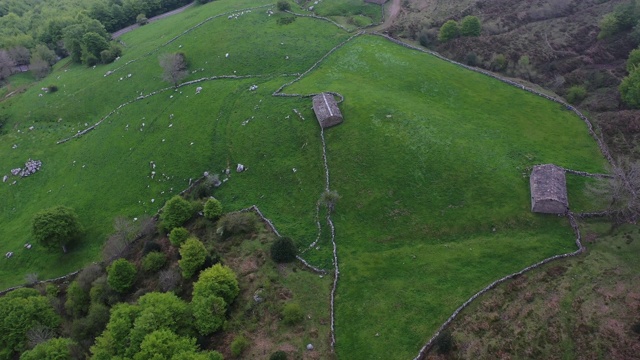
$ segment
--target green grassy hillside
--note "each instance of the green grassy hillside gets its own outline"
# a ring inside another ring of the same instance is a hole
[[[7,172],[30,158],[42,160],[43,170],[12,185],[0,184],[0,252],[15,251],[14,258],[0,260],[0,287],[19,284],[29,272],[46,279],[74,270],[99,257],[99,251],[115,216],[137,217],[155,213],[169,197],[188,186],[189,179],[230,167],[233,172],[215,194],[229,211],[257,204],[282,232],[304,248],[316,238],[316,201],[325,187],[319,129],[308,98],[271,96],[272,92],[312,66],[325,54],[352,35],[328,22],[302,17],[285,26],[276,22],[283,14],[269,14],[267,7],[245,11],[241,10],[269,3],[258,1],[232,2],[220,0],[143,27],[122,37],[128,49],[116,63],[91,69],[61,63],[53,74],[21,95],[0,103],[0,111],[9,116],[8,133],[0,138],[0,172]],[[530,214],[527,171],[531,165],[549,162],[579,170],[601,172],[605,163],[581,120],[559,105],[421,53],[401,47],[376,36],[363,35],[347,43],[301,81],[282,90],[286,93],[340,92],[346,99],[340,106],[346,122],[325,132],[332,188],[342,196],[334,216],[341,272],[337,295],[337,356],[347,359],[410,358],[458,305],[491,281],[552,255],[575,250],[572,231],[562,218]],[[75,208],[88,231],[83,243],[65,256],[36,247],[27,251],[21,246],[30,240],[29,221],[39,209],[61,204]],[[222,75],[252,75],[244,79],[210,80],[134,100],[168,86],[162,82],[158,55],[178,51],[185,52],[192,72],[186,80]],[[318,246],[303,255],[316,266],[332,269],[328,231],[324,228]],[[56,141],[71,135],[131,100],[88,135],[57,146]],[[585,182],[570,180],[571,202],[586,208],[590,203],[583,193]],[[39,96],[41,86],[56,84],[60,91]],[[221,14],[172,42],[167,41],[211,17]],[[248,171],[238,174],[233,171],[237,162],[248,166]],[[150,162],[156,162],[156,175],[152,180]]]

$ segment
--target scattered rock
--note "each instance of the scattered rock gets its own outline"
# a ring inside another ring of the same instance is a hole
[[[244,171],[245,170],[245,166],[244,165],[239,163],[237,166],[236,171],[239,173]]]
[[[310,351],[314,349],[314,347],[310,342],[308,345],[307,343],[306,349]]]

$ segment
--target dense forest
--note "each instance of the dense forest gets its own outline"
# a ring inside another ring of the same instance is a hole
[[[0,3],[0,81],[16,71],[15,67],[30,65],[37,77],[46,76],[49,68],[57,59],[69,56],[76,62],[81,62],[91,66],[101,62],[109,63],[121,54],[116,44],[110,44],[110,33],[136,23],[145,24],[148,18],[174,9],[192,2],[188,0],[83,0],[79,1],[65,0],[5,0]]]

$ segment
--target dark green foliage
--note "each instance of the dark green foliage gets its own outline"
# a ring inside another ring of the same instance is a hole
[[[72,323],[71,330],[71,337],[79,343],[90,342],[104,330],[109,320],[110,314],[110,310],[108,306],[100,303],[92,303],[87,316],[83,318],[77,319]]]
[[[466,54],[464,61],[467,65],[472,66],[476,66],[478,63],[478,59],[477,55],[473,52],[471,52]]]
[[[58,86],[54,85],[50,85],[46,88],[48,88],[49,92],[53,93],[58,91]]]
[[[155,252],[155,251],[148,254],[143,258],[142,265],[143,270],[147,272],[156,272],[160,270],[165,264],[167,259],[165,254],[160,252]]]
[[[73,359],[72,354],[72,350],[71,348],[74,344],[73,340],[66,338],[55,338],[39,344],[31,350],[25,352],[20,356],[20,360],[69,360]]]
[[[195,326],[199,333],[204,336],[209,335],[222,328],[226,317],[227,304],[223,298],[213,295],[208,296],[195,296],[192,301],[192,310],[195,321]]]
[[[142,14],[138,14],[138,15],[136,18],[136,23],[141,26],[145,25],[148,23],[148,19],[145,14],[141,13]]]
[[[289,2],[285,0],[279,0],[277,3],[277,7],[279,11],[289,11],[291,10],[291,6]]]
[[[194,237],[191,237],[182,244],[180,248],[180,254],[181,258],[178,262],[182,272],[182,276],[186,279],[190,278],[200,270],[204,264],[207,253],[204,244],[198,239]]]
[[[99,264],[94,263],[87,266],[80,271],[75,281],[84,290],[88,292],[91,288],[94,281],[106,273],[103,267]]]
[[[287,25],[293,23],[296,19],[296,17],[294,16],[288,16],[284,17],[281,17],[277,19],[277,24],[282,25]]]
[[[460,31],[457,22],[453,20],[449,20],[443,24],[439,31],[438,40],[442,42],[446,42],[451,40],[459,36]]]
[[[630,52],[626,64],[626,68],[628,73],[631,73],[637,69],[640,64],[640,49],[635,49]]]
[[[108,275],[107,278],[108,283],[111,288],[118,292],[123,293],[129,290],[133,284],[135,280],[137,272],[135,265],[125,259],[118,259],[109,266],[107,270]]]
[[[280,237],[273,243],[270,250],[271,253],[271,257],[275,262],[280,263],[290,262],[295,260],[297,253],[297,249],[293,241],[288,237]]]
[[[618,89],[619,89],[622,99],[626,104],[634,108],[640,108],[640,71],[634,71],[624,78]]]
[[[37,326],[43,326],[53,329],[57,328],[60,323],[60,318],[54,311],[49,301],[46,297],[40,295],[36,289],[24,288],[12,291],[0,298],[0,359],[9,359],[26,350],[27,340],[27,332]]]
[[[450,331],[448,330],[443,330],[436,338],[434,343],[437,350],[438,354],[444,355],[449,353],[453,348],[454,341]]]
[[[213,220],[216,219],[221,216],[223,211],[222,209],[222,205],[219,200],[218,200],[214,198],[209,198],[205,204],[204,207],[204,216],[209,219]]]
[[[63,206],[58,206],[40,212],[35,215],[32,222],[32,233],[34,240],[43,246],[52,249],[62,247],[63,251],[66,251],[66,247],[80,238],[82,234],[82,228],[75,212],[70,208]]]
[[[299,303],[293,302],[289,302],[284,305],[282,313],[283,322],[288,325],[294,325],[300,323],[304,318],[304,314],[301,307]]]
[[[108,64],[114,61],[118,57],[122,54],[122,49],[117,45],[113,43],[111,43],[108,49],[105,49],[100,52],[100,59],[103,64]]]
[[[496,71],[502,71],[506,69],[508,64],[508,62],[506,58],[503,54],[495,54],[492,59],[491,64],[491,70]]]
[[[90,293],[91,303],[94,304],[96,303],[109,304],[116,302],[117,298],[115,294],[109,285],[107,280],[107,276],[103,275],[92,283],[92,286],[89,293]]]
[[[232,342],[230,348],[231,348],[231,352],[234,357],[239,357],[249,346],[250,345],[248,339],[247,339],[242,335],[238,335]]]
[[[147,241],[144,246],[143,249],[143,255],[145,255],[152,252],[158,252],[162,251],[162,247],[156,242],[154,241]]]
[[[205,298],[213,295],[223,298],[227,304],[231,304],[240,292],[236,275],[229,267],[217,264],[210,268],[203,270],[200,275],[197,282],[194,283],[193,288],[193,298],[200,297]]]
[[[275,352],[270,355],[269,360],[286,360],[288,359],[287,355],[284,351],[280,350],[279,350]]]
[[[65,308],[68,314],[72,315],[73,317],[78,318],[84,316],[87,312],[90,304],[90,300],[89,289],[83,289],[77,280],[71,283],[67,289]]]
[[[188,238],[190,234],[188,230],[183,227],[177,227],[172,230],[171,231],[169,235],[169,239],[172,245],[178,247]]]
[[[177,195],[167,201],[160,216],[162,222],[162,226],[166,231],[170,231],[176,227],[183,225],[186,221],[190,219],[193,214],[191,205],[188,201]]]
[[[460,26],[460,36],[474,37],[479,36],[481,32],[481,24],[479,19],[475,16],[467,16],[462,19]]]
[[[598,35],[598,39],[605,39],[621,32],[630,30],[637,25],[640,18],[640,12],[636,0],[629,0],[627,2],[617,6],[612,13],[606,14],[599,23],[600,31]]]
[[[247,212],[243,213],[237,212],[235,213],[230,213],[225,215],[219,220],[218,225],[222,229],[224,237],[228,237],[234,235],[251,233],[256,230],[257,219],[254,213]]]
[[[587,91],[585,87],[580,85],[576,85],[569,88],[566,95],[566,98],[569,103],[574,104],[580,103],[586,96],[587,95]]]

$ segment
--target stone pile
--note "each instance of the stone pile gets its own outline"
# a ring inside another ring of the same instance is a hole
[[[41,169],[42,163],[42,161],[29,159],[25,164],[25,167],[21,169],[12,169],[11,171],[12,175],[16,176],[25,177],[29,176]]]

